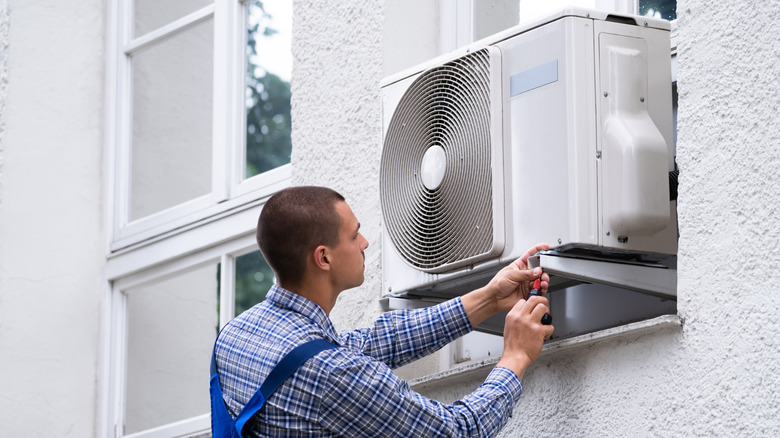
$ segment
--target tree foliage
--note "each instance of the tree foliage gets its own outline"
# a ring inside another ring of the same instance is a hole
[[[258,52],[258,40],[271,37],[277,32],[273,27],[273,17],[266,12],[262,1],[256,0],[247,5],[251,15],[258,19],[248,26],[247,61],[247,117],[246,146],[246,177],[257,175],[290,162],[291,150],[290,83],[255,63],[256,59],[262,59],[263,54]]]

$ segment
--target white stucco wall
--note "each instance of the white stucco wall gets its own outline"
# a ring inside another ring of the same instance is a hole
[[[101,216],[102,129],[104,1],[4,0],[0,2],[0,33],[4,70],[0,77],[6,92],[2,99],[0,162],[0,390],[0,436],[93,437],[95,426],[99,309],[103,247]]]
[[[379,229],[381,214],[379,210],[378,179],[381,132],[378,79],[382,73],[382,37],[383,1],[371,0],[363,2],[340,1],[334,2],[296,1],[293,13],[293,77],[291,85],[292,99],[293,185],[309,184],[330,186],[344,195],[361,223],[361,231],[370,243],[366,253],[366,279],[362,287],[345,292],[340,297],[331,317],[345,328],[368,325],[377,316],[380,279]]]
[[[780,435],[780,407],[778,366],[780,362],[779,279],[776,268],[780,263],[780,220],[777,213],[780,149],[778,113],[780,44],[777,39],[780,10],[771,2],[738,1],[714,6],[709,1],[678,1],[679,52],[677,77],[679,90],[678,161],[682,172],[679,201],[679,315],[685,320],[682,327],[668,326],[546,354],[525,373],[525,394],[503,436],[689,436]],[[381,144],[378,83],[383,75],[381,49],[390,47],[387,26],[404,26],[403,20],[394,23],[382,14],[383,2],[377,0],[359,4],[297,1],[295,11],[293,102],[295,183],[328,184],[343,192],[358,216],[371,246],[367,254],[367,280],[363,287],[343,294],[332,316],[339,329],[367,325],[375,314],[379,292],[381,214],[379,210],[377,177]],[[455,400],[476,387],[488,370],[419,385],[418,390],[442,401]]]
[[[780,217],[776,208],[780,205],[780,105],[780,23],[780,9],[777,2],[738,1],[715,5],[698,0],[678,2],[678,13],[680,17],[678,79],[679,96],[678,135],[678,159],[681,169],[680,201],[679,312],[686,320],[682,345],[685,389],[676,399],[685,413],[687,430],[710,436],[741,435],[780,436],[780,398],[776,389],[780,387],[780,273]]]
[[[386,5],[384,0],[323,2],[305,0],[294,2],[293,45],[294,69],[292,86],[293,152],[293,185],[312,184],[329,186],[343,194],[361,222],[361,231],[369,242],[366,258],[366,279],[362,287],[343,292],[331,316],[338,329],[344,329],[369,325],[378,316],[381,279],[381,212],[379,202],[379,166],[381,150],[381,109],[379,82],[383,77],[436,55],[438,44],[438,8],[436,2],[393,1]]]

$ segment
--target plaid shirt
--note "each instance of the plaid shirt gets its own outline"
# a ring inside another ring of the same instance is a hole
[[[506,422],[522,392],[521,382],[511,370],[497,366],[478,389],[461,400],[448,405],[427,398],[412,391],[404,380],[396,376],[391,370],[429,354],[472,330],[460,298],[426,309],[385,313],[378,318],[373,327],[337,334],[329,318],[317,304],[275,285],[264,301],[233,320],[222,330],[216,348],[216,359],[225,400],[234,417],[248,401],[281,358],[296,346],[313,339],[323,338],[342,347],[321,352],[302,365],[271,397],[250,422],[253,436],[319,436],[326,437],[345,436],[366,437],[397,436],[406,438],[452,436],[494,436]]]

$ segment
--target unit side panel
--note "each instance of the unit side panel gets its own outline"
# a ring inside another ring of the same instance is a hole
[[[571,235],[570,242],[589,245],[598,243],[598,209],[596,107],[595,50],[592,40],[594,29],[594,20],[580,18],[572,18],[566,21],[567,55],[568,66],[566,82],[568,101],[566,118],[567,135],[570,149],[567,166],[570,173],[569,182],[569,227]]]
[[[665,144],[666,150],[665,162],[667,172],[674,169],[672,94],[671,84],[671,60],[669,31],[638,26],[630,26],[617,23],[595,21],[594,44],[596,48],[596,74],[599,79],[597,87],[597,136],[599,153],[607,143],[606,123],[610,113],[610,99],[617,98],[611,90],[605,89],[616,85],[603,78],[609,77],[605,70],[610,63],[607,59],[600,59],[602,49],[600,45],[619,37],[625,37],[629,39],[641,39],[646,50],[647,59],[642,88],[646,88],[639,109],[646,113]],[[600,227],[599,237],[601,246],[621,250],[675,254],[677,250],[677,228],[675,202],[669,202],[668,225],[651,235],[636,235],[628,237],[627,241],[620,240],[619,233],[610,232],[607,236],[609,226],[602,215],[599,219]],[[606,171],[603,167],[611,157],[607,157],[606,152],[599,171],[598,186],[603,198],[610,187],[606,187],[604,177]],[[606,206],[602,205],[599,210],[603,216]],[[664,183],[668,185],[668,178],[663,175]],[[649,189],[645,183],[640,189]],[[636,163],[640,170],[643,163]]]
[[[543,241],[553,246],[572,243],[595,244],[595,190],[588,187],[595,183],[595,145],[593,92],[594,88],[592,33],[592,20],[579,18],[565,18],[498,43],[502,53],[505,81],[505,89],[509,90],[509,118],[511,145],[505,152],[505,171],[507,214],[507,246],[501,261],[506,262],[519,256],[532,245]]]

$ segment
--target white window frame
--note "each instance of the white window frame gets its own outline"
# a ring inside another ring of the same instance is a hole
[[[105,370],[101,382],[101,436],[144,438],[170,437],[196,434],[210,431],[210,418],[208,413],[128,435],[124,434],[122,425],[124,424],[127,338],[127,290],[155,282],[199,267],[220,264],[220,302],[219,327],[223,326],[234,317],[235,302],[235,258],[258,250],[253,234],[244,234],[184,256],[175,256],[173,252],[161,247],[162,256],[152,259],[145,265],[129,262],[111,265],[108,274],[110,285],[107,292],[108,298],[102,307],[111,316],[101,337],[103,349],[101,370]],[[141,259],[150,254],[130,254],[126,257]],[[235,221],[229,220],[225,225],[236,225]],[[204,373],[204,389],[208,379]],[[169,250],[171,244],[163,244]]]
[[[161,437],[187,436],[211,431],[209,413],[129,435],[124,435],[125,371],[127,340],[127,304],[124,290],[211,263],[221,263],[220,327],[232,319],[235,305],[235,258],[257,250],[254,234],[259,213],[266,200],[273,194],[290,185],[292,168],[290,163],[245,180],[246,0],[218,0],[147,34],[132,39],[133,0],[110,0],[107,4],[105,129],[104,133],[105,199],[103,214],[106,219],[105,243],[106,263],[104,269],[101,305],[98,396],[96,428],[98,436]],[[132,68],[129,54],[213,17],[214,29],[212,179],[212,189],[210,194],[132,222],[126,221],[130,191],[129,165],[132,111]],[[204,389],[208,379],[204,374]]]
[[[114,206],[107,216],[111,224],[110,251],[117,251],[150,239],[168,236],[189,225],[209,222],[216,216],[242,207],[258,198],[262,198],[290,185],[292,166],[287,164],[244,180],[245,158],[245,122],[246,112],[244,96],[246,55],[245,0],[214,0],[213,4],[199,9],[160,28],[135,38],[131,37],[134,13],[132,0],[114,0],[108,3],[110,11],[108,59],[107,126],[107,155],[111,161],[107,167],[109,175],[109,204]],[[130,56],[141,49],[202,22],[213,17],[214,45],[212,135],[212,172],[211,193],[136,220],[129,221],[131,132],[132,110],[132,68]]]

